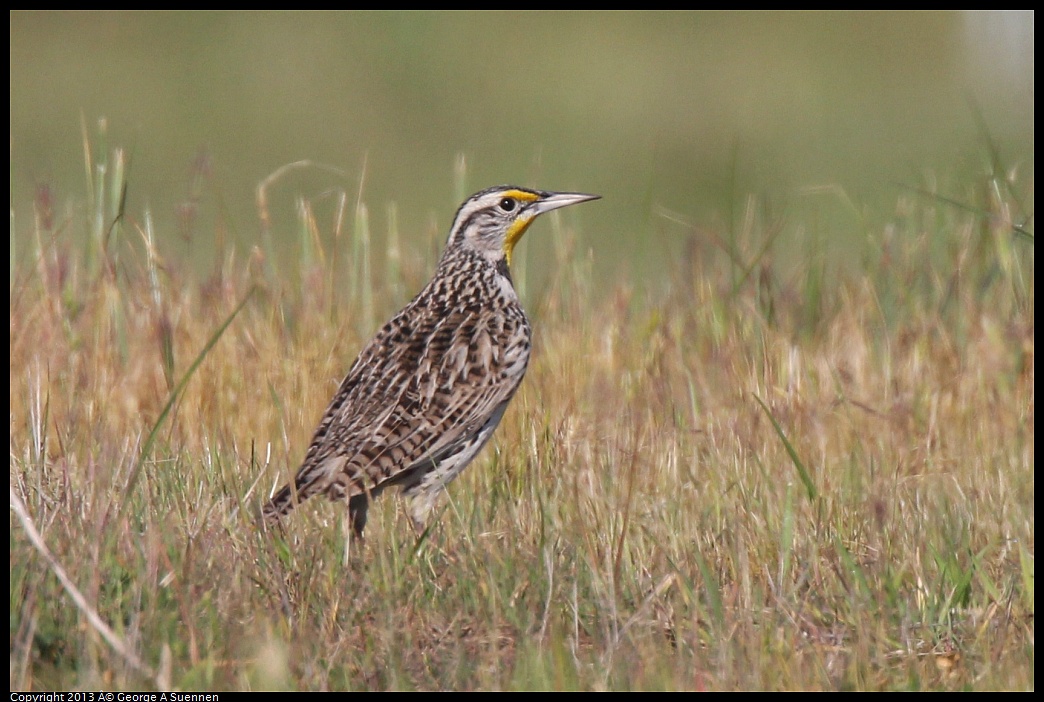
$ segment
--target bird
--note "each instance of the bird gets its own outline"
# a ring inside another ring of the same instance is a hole
[[[265,523],[280,523],[298,504],[316,495],[346,502],[353,531],[361,539],[371,501],[392,485],[401,489],[413,527],[423,535],[438,497],[486,445],[519,387],[530,361],[532,330],[510,276],[513,249],[536,218],[552,210],[600,198],[593,194],[543,191],[504,184],[485,189],[467,198],[457,211],[442,253],[430,282],[365,345],[344,378],[321,419],[294,479],[274,494],[261,510]]]

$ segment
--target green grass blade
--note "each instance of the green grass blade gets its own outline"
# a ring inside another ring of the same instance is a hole
[[[161,412],[144,443],[136,463],[127,481],[124,498],[121,502],[117,518],[117,522],[130,500],[127,499],[133,490],[154,444],[160,428],[173,407],[177,399],[187,385],[192,376],[232,322],[253,295],[254,288],[251,288],[239,304],[213,334],[189,367],[169,397]]]
[[[818,496],[818,492],[809,472],[783,431],[781,427],[772,414],[765,403],[754,393],[754,397],[761,406],[770,420],[798,472],[799,476],[805,487],[810,502],[814,501]]]
[[[699,550],[695,550],[693,554],[704,583],[704,588],[715,624],[719,628],[724,629],[726,620],[722,596],[718,581],[708,564]]]

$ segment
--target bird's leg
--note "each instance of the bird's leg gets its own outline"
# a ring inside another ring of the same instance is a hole
[[[412,524],[419,538],[423,537],[428,526],[429,516],[438,496],[438,492],[434,490],[421,490],[408,495],[408,506],[407,510]]]
[[[348,503],[349,513],[352,523],[354,534],[361,540],[363,537],[363,531],[366,525],[369,500],[367,494],[359,494],[350,498]]]
[[[427,526],[425,521],[419,520],[411,516],[410,521],[417,534],[418,538],[423,536]]]

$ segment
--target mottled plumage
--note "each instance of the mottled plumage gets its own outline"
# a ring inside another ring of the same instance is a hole
[[[262,511],[266,519],[277,520],[307,498],[321,493],[334,500],[347,500],[356,534],[362,535],[369,502],[389,486],[398,485],[409,502],[409,513],[417,530],[422,530],[440,492],[464,469],[491,436],[522,379],[530,356],[531,328],[511,282],[509,264],[513,247],[538,214],[598,197],[584,194],[543,192],[502,185],[474,194],[459,208],[444,252],[430,283],[377,333],[359,354],[323,416],[294,481],[278,491]]]

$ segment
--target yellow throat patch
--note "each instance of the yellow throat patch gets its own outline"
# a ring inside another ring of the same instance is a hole
[[[536,217],[535,216],[519,217],[511,224],[505,237],[504,246],[505,255],[508,266],[510,267],[513,251],[516,245]],[[510,190],[502,193],[502,197],[509,197],[517,200],[521,203],[530,203],[540,198],[532,193],[516,190]]]

